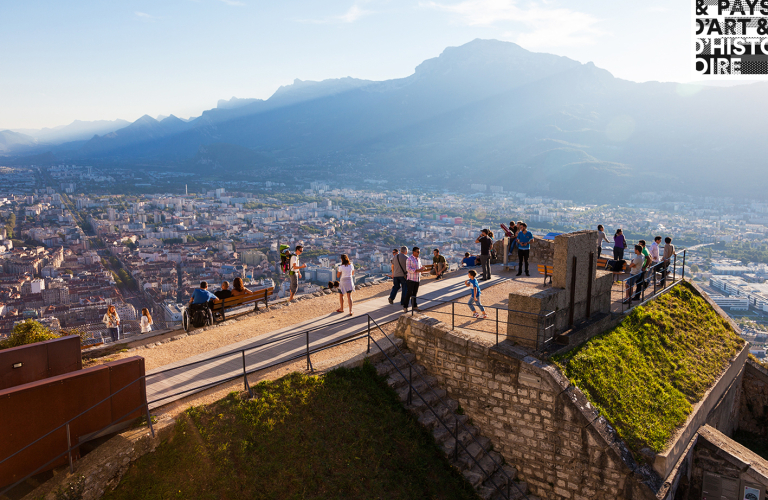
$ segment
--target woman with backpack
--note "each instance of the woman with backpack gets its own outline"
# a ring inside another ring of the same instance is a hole
[[[351,294],[355,289],[353,276],[354,276],[355,271],[354,267],[349,258],[345,253],[340,256],[341,262],[337,271],[337,279],[339,280],[340,302],[340,308],[335,312],[344,313],[344,296],[346,293],[349,307],[349,315],[352,316],[352,307],[353,303]]]

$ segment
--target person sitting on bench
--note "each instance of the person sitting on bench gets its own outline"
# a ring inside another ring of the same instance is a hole
[[[232,297],[232,292],[233,291],[229,290],[229,285],[228,281],[223,281],[221,286],[221,290],[218,291],[213,293],[215,294],[218,299],[223,300]]]
[[[200,305],[214,303],[220,300],[212,293],[208,289],[208,285],[206,281],[202,281],[199,288],[195,289],[189,302],[192,305]]]
[[[251,294],[253,292],[244,286],[242,278],[238,277],[233,280],[233,291],[231,292],[231,296],[234,297]]]

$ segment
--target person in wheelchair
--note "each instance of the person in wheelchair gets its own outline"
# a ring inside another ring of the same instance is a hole
[[[195,289],[190,300],[187,310],[188,316],[189,326],[200,327],[213,324],[212,305],[220,300],[218,297],[209,291],[207,282],[202,281],[199,288]]]

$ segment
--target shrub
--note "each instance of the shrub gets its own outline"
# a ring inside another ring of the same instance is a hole
[[[0,343],[0,349],[5,349],[53,339],[58,338],[58,336],[40,323],[30,319],[14,326],[12,333],[8,338]]]

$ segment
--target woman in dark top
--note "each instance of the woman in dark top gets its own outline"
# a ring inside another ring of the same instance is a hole
[[[624,260],[624,251],[626,247],[626,241],[622,229],[617,229],[613,238],[614,242],[614,250],[613,248],[614,256],[614,260]]]
[[[483,276],[480,280],[487,280],[491,279],[490,259],[491,259],[490,251],[493,243],[493,232],[488,229],[482,229],[481,234],[476,240],[475,242],[480,244],[481,248],[480,257],[482,268],[482,272]]]

